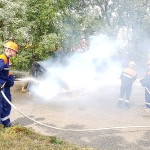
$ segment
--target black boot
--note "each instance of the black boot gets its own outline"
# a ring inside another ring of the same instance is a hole
[[[8,128],[12,126],[12,124],[10,123],[6,125],[4,125],[4,128]]]

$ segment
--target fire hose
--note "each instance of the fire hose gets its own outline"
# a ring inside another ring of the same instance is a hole
[[[145,88],[150,95],[150,92],[148,88],[146,86]]]
[[[12,104],[6,96],[4,92],[3,91],[2,89],[1,92],[6,101],[11,105],[14,109],[25,117],[34,122],[38,124],[46,127],[49,128],[57,130],[65,131],[80,132],[95,131],[110,130],[120,129],[135,128],[150,128],[150,126],[124,126],[118,127],[120,126],[116,127],[112,127],[100,128],[95,128],[91,129],[93,128],[89,129],[91,128],[87,129],[71,129],[56,127],[48,125],[45,124],[35,120],[35,119],[32,118],[28,116],[22,112],[13,104]]]

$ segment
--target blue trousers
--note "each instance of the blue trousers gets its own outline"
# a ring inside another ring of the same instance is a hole
[[[147,104],[145,104],[147,108],[150,108],[150,92],[149,94],[150,90],[150,87],[146,87],[145,90],[145,103]]]
[[[3,124],[5,128],[6,127],[7,127],[11,125],[10,118],[9,117],[11,110],[11,105],[6,101],[1,92],[0,93],[0,124]],[[7,87],[3,89],[4,92],[7,98],[11,101],[11,99],[10,88],[7,88]]]
[[[120,90],[120,94],[119,98],[120,98],[124,99],[124,97],[126,101],[127,99],[129,102],[130,98],[130,97],[132,89],[132,84],[121,84]]]

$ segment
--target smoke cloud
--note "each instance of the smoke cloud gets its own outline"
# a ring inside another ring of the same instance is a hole
[[[93,36],[89,37],[89,45],[87,50],[83,52],[74,52],[70,55],[67,57],[65,57],[65,63],[58,63],[59,58],[54,61],[50,63],[49,64],[49,60],[44,61],[46,68],[47,72],[40,78],[42,79],[38,81],[38,85],[37,83],[32,85],[30,90],[34,94],[46,100],[50,99],[60,93],[73,91],[82,89],[87,90],[94,90],[100,86],[108,85],[109,84],[113,84],[120,75],[121,71],[121,69],[120,65],[117,60],[117,54],[118,50],[121,46],[119,42],[106,36],[107,35],[98,34]]]

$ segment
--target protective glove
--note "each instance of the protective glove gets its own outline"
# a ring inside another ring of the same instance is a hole
[[[12,87],[14,84],[14,77],[11,73],[11,76],[10,74],[7,82],[7,86]]]

